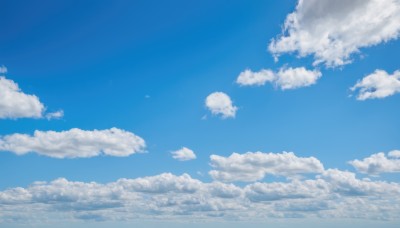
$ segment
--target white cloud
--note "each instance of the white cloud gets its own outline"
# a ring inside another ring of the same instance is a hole
[[[357,159],[349,162],[358,172],[373,175],[377,175],[381,173],[387,173],[400,172],[400,151],[396,150],[388,153],[388,157],[387,158],[383,152],[373,154],[369,157],[365,158],[362,160],[357,160]]]
[[[359,93],[357,96],[357,100],[362,100],[380,98],[384,98],[395,94],[400,92],[400,71],[396,71],[391,75],[385,71],[381,70],[376,70],[375,72],[365,77],[360,81],[359,81],[351,88],[352,92],[359,89]]]
[[[239,85],[246,86],[258,85],[263,85],[267,82],[273,83],[275,86],[279,87],[283,90],[290,89],[294,89],[302,87],[306,87],[315,84],[322,74],[316,70],[308,70],[303,67],[296,68],[282,68],[277,72],[273,72],[272,70],[268,70],[264,69],[258,72],[253,72],[247,69],[239,75],[236,81]]]
[[[63,117],[64,115],[64,111],[62,110],[60,110],[55,112],[49,113],[46,114],[46,118],[50,120],[51,119],[59,119]]]
[[[269,46],[270,52],[277,56],[283,53],[297,52],[302,57],[309,55],[313,55],[315,60],[314,64],[324,63],[328,66],[340,66],[351,62],[351,54],[360,52],[360,48],[373,46],[399,37],[400,27],[400,4],[398,0],[356,0],[352,1],[342,0],[330,1],[332,0],[300,0],[294,12],[288,15],[286,19],[282,36],[272,41]]]
[[[13,134],[0,137],[0,151],[9,151],[20,155],[32,152],[42,155],[57,158],[94,157],[102,154],[110,156],[128,156],[135,153],[143,151],[145,147],[145,141],[141,138],[130,132],[115,128],[104,130],[98,130],[88,131],[74,128],[70,130],[58,132],[52,131],[40,131],[36,130],[33,135],[21,134]]]
[[[263,69],[258,72],[254,72],[249,69],[244,70],[246,71],[241,72],[237,78],[236,83],[243,86],[259,86],[263,85],[267,82],[271,82],[275,80],[275,75],[273,71],[268,69],[269,70]]]
[[[71,218],[81,220],[120,221],[130,221],[140,219],[153,219],[162,220],[179,219],[179,221],[236,220],[263,220],[267,218],[286,218],[295,217],[316,218],[337,218],[344,219],[348,218],[383,219],[400,219],[400,184],[357,179],[353,173],[332,169],[328,169],[314,179],[300,180],[294,180],[287,182],[254,183],[240,187],[232,184],[226,184],[219,182],[206,183],[191,177],[187,174],[178,176],[168,173],[164,173],[159,175],[134,179],[120,179],[114,182],[102,184],[94,182],[82,182],[70,181],[60,178],[50,182],[37,182],[25,188],[18,187],[0,191],[0,224],[9,223],[51,221],[71,221]]]
[[[226,182],[237,181],[251,182],[263,179],[268,174],[277,176],[294,177],[300,174],[311,173],[321,173],[324,169],[322,163],[317,159],[313,157],[309,157],[305,158],[301,157],[297,157],[294,153],[290,152],[276,153],[248,152],[243,154],[233,153],[228,157],[224,157],[217,155],[210,155],[211,162],[211,166],[215,169],[209,172],[212,178],[218,180]]]
[[[184,147],[182,147],[182,148],[176,151],[171,152],[173,158],[180,161],[184,161],[196,159],[196,155],[195,154],[191,149]]]
[[[214,92],[207,96],[205,103],[206,107],[215,115],[221,115],[223,119],[224,118],[234,118],[236,114],[236,112],[238,108],[234,106],[232,101],[228,95],[222,92]]]
[[[11,118],[41,118],[43,113],[45,109],[44,105],[42,104],[37,96],[23,93],[17,84],[11,80],[7,79],[0,75],[0,119]]]

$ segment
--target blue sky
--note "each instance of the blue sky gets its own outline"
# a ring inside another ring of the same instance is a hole
[[[127,220],[125,225],[163,220],[171,222],[177,227],[183,222],[203,221],[217,228],[230,220],[242,220],[237,226],[246,226],[246,221],[259,221],[261,226],[275,219],[284,227],[299,219],[304,225],[313,221],[328,224],[338,224],[345,220],[363,226],[373,220],[382,226],[391,227],[399,223],[399,202],[372,201],[385,192],[388,197],[400,199],[400,161],[399,128],[400,76],[398,63],[400,23],[400,3],[396,0],[385,0],[377,7],[377,1],[300,2],[283,0],[279,1],[171,1],[44,1],[39,4],[33,1],[0,1],[0,17],[3,25],[0,40],[0,60],[2,80],[0,86],[0,142],[0,225],[32,223],[41,226],[57,223],[96,226]],[[84,205],[93,209],[83,209],[79,203],[95,201],[119,203],[101,194],[89,194],[93,190],[89,183],[94,182],[103,187],[119,185],[121,177],[131,181],[131,188],[125,192],[133,202],[139,197],[149,204],[161,199],[177,202],[178,206],[166,206],[135,212],[135,204],[112,206]],[[215,204],[197,208],[182,207],[188,199],[199,199],[222,189],[240,192],[240,198],[215,196]],[[282,191],[275,184],[291,185],[295,190],[276,193],[279,197],[271,201],[264,199],[277,196],[266,190],[256,190],[258,182],[275,192]],[[322,193],[307,185],[307,181],[323,182],[327,192]],[[358,204],[360,213],[346,217],[347,204]],[[82,183],[86,195],[77,197],[72,183]],[[299,186],[307,186],[316,191],[314,196],[304,196]],[[60,191],[70,195],[68,207],[62,199],[47,203],[64,195]],[[343,205],[331,205],[332,197],[339,197]],[[21,200],[26,193],[16,192],[18,187],[22,187],[29,197]],[[44,138],[35,138],[34,131],[41,131]],[[19,212],[18,206],[25,204],[28,211]],[[172,152],[182,153],[180,159],[174,159]],[[290,23],[289,15],[294,15],[297,23]],[[142,180],[147,180],[146,191],[142,190]],[[11,89],[10,82],[17,83],[18,89]],[[50,130],[60,139],[51,138]],[[339,184],[348,181],[347,189]]]

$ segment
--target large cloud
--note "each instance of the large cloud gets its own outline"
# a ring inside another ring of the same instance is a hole
[[[222,118],[234,118],[236,114],[236,112],[238,108],[234,106],[232,101],[228,95],[222,92],[214,92],[207,96],[205,103],[206,107],[210,110],[212,114],[217,115],[221,115]]]
[[[312,217],[386,219],[400,219],[400,184],[357,179],[353,173],[333,169],[329,169],[313,179],[299,180],[295,179],[289,182],[254,183],[240,187],[232,184],[226,184],[219,182],[206,183],[195,179],[186,174],[179,176],[168,173],[164,173],[159,175],[134,179],[123,179],[104,184],[93,182],[73,182],[62,178],[49,182],[37,182],[25,188],[18,187],[0,191],[0,224],[24,222],[56,221],[67,221],[73,218],[83,220],[107,220],[122,221],[140,219],[178,219],[182,221],[192,221],[197,219],[248,220],[283,217]]]
[[[13,152],[19,155],[25,154],[30,152],[34,152],[38,154],[56,158],[94,157],[102,154],[112,156],[127,156],[142,151],[145,146],[145,141],[141,138],[130,132],[115,128],[104,130],[96,130],[90,131],[74,128],[70,130],[58,132],[52,131],[35,131],[33,135],[21,134],[13,134],[4,136],[0,138],[0,150]]]
[[[387,173],[400,172],[400,151],[396,150],[395,150],[388,153],[388,157],[382,152],[374,154],[373,154],[369,157],[365,158],[362,160],[357,160],[357,159],[349,162],[358,172],[373,175],[377,175],[381,173]]]
[[[228,157],[224,157],[217,155],[210,155],[211,162],[211,166],[215,169],[209,172],[209,173],[214,179],[227,182],[234,181],[239,181],[250,182],[263,179],[268,174],[278,176],[293,177],[307,173],[321,173],[324,169],[322,163],[317,159],[313,157],[309,157],[305,158],[301,157],[297,157],[294,153],[290,152],[276,153],[248,152],[243,154],[233,153]]]
[[[11,80],[4,77],[5,76],[0,76],[0,119],[4,119],[9,118],[13,119],[20,118],[41,118],[46,117],[49,119],[56,118],[60,118],[64,115],[62,111],[51,113],[44,114],[45,110],[45,107],[43,103],[41,103],[38,97],[34,95],[26,94],[22,92],[17,83]],[[0,69],[0,74],[8,71],[3,65]]]
[[[356,83],[351,89],[353,91],[359,90],[359,94],[357,95],[357,99],[362,100],[380,98],[384,98],[395,94],[400,92],[400,71],[396,71],[391,75],[385,71],[381,70],[376,70],[375,72],[366,76],[361,80]]]
[[[300,0],[294,12],[288,15],[285,22],[283,34],[279,37],[271,42],[268,49],[276,56],[286,52],[296,52],[301,56],[313,55],[315,59],[315,64],[324,63],[328,66],[337,66],[346,64],[351,62],[351,54],[359,52],[361,48],[376,45],[399,37],[400,27],[400,4],[399,0],[355,0],[351,1],[345,0]]]
[[[282,68],[277,72],[273,72],[272,70],[268,70],[264,69],[258,72],[254,72],[248,69],[240,73],[236,81],[236,83],[242,86],[258,86],[263,85],[268,82],[273,84],[283,90],[290,89],[294,89],[302,87],[306,87],[315,84],[322,74],[316,70],[308,70],[303,67],[297,68]]]

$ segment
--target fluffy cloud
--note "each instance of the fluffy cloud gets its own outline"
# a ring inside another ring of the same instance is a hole
[[[213,179],[214,179],[226,182],[237,181],[251,182],[263,179],[268,174],[277,176],[294,177],[300,175],[298,174],[312,173],[321,173],[324,169],[322,163],[317,159],[313,157],[301,158],[303,157],[297,157],[293,152],[274,153],[252,152],[248,152],[244,154],[233,153],[228,157],[224,157],[217,155],[210,155],[211,165],[214,169],[209,172]]]
[[[376,70],[375,72],[365,77],[361,80],[356,83],[351,89],[352,91],[359,90],[359,94],[357,96],[357,100],[362,100],[378,98],[384,98],[395,94],[400,92],[400,71],[396,71],[391,75],[385,71],[381,70]]]
[[[60,178],[50,182],[37,182],[25,188],[18,187],[0,191],[0,224],[24,222],[38,222],[42,220],[50,221],[55,218],[58,222],[74,218],[79,220],[122,221],[141,219],[178,219],[182,221],[188,221],[209,219],[232,220],[249,220],[270,218],[301,217],[386,219],[400,219],[400,184],[357,179],[353,173],[332,169],[328,169],[313,179],[301,180],[294,180],[287,182],[254,183],[240,187],[235,185],[218,182],[207,183],[194,179],[187,174],[178,176],[168,173],[164,173],[159,175],[134,179],[120,179],[114,182],[103,184],[92,182],[75,182]]]
[[[373,154],[369,157],[365,158],[362,160],[357,160],[357,159],[349,162],[358,172],[373,175],[377,175],[381,173],[385,173],[400,172],[400,151],[396,150],[395,150],[388,153],[388,157],[387,158],[383,152]]]
[[[360,51],[360,48],[367,47],[398,38],[400,30],[400,2],[397,0],[357,0],[353,1],[341,0],[332,1],[328,0],[300,0],[294,12],[288,15],[285,21],[284,30],[282,35],[270,43],[269,48],[270,52],[277,56],[283,53],[290,52],[297,52],[301,57],[309,55],[313,55],[315,59],[314,64],[324,63],[328,66],[340,66],[351,62],[351,55]]]
[[[274,72],[271,70],[266,70],[264,69],[258,72],[253,72],[248,69],[241,73],[239,75],[236,81],[236,83],[242,86],[264,85],[267,82],[272,83],[283,90],[290,89],[294,89],[302,87],[306,87],[315,84],[317,80],[321,77],[322,73],[314,69],[313,71],[305,69],[303,66],[298,68],[281,68],[278,72]]]
[[[9,118],[41,118],[43,113],[45,109],[44,105],[42,104],[37,96],[23,93],[17,84],[11,80],[7,79],[0,75],[0,119]]]
[[[236,112],[238,108],[234,106],[232,101],[228,95],[222,92],[214,92],[207,96],[205,103],[206,107],[215,115],[221,115],[223,119],[224,118],[234,118],[236,114]]]
[[[241,72],[237,78],[236,83],[243,86],[259,86],[263,85],[267,82],[271,82],[275,80],[275,73],[271,70],[267,69],[269,70],[264,69],[258,72],[254,72],[249,69],[244,70],[246,71]]]
[[[98,130],[88,131],[74,128],[70,130],[58,132],[52,131],[35,131],[33,135],[21,134],[17,134],[7,135],[0,138],[0,150],[13,152],[19,155],[25,154],[30,152],[34,152],[38,154],[56,158],[94,157],[102,154],[112,156],[127,156],[142,151],[145,146],[145,141],[141,138],[130,132],[115,128],[104,130]]]
[[[179,150],[171,152],[173,158],[180,161],[184,161],[196,159],[196,155],[195,154],[191,149],[184,147],[183,147]]]

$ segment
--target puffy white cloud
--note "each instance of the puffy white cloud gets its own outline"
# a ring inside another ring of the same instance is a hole
[[[182,147],[182,148],[176,151],[171,152],[173,158],[180,161],[184,161],[196,159],[196,155],[195,154],[191,149],[184,147]]]
[[[270,43],[269,48],[270,52],[277,56],[283,53],[290,52],[297,52],[301,57],[309,55],[313,55],[315,59],[314,64],[324,63],[328,66],[340,66],[351,62],[351,54],[360,52],[360,48],[367,47],[398,38],[400,30],[400,2],[397,0],[356,0],[352,1],[342,0],[330,1],[332,0],[299,0],[295,11],[287,16],[282,35]]]
[[[294,89],[302,87],[306,87],[315,84],[322,74],[316,70],[308,70],[302,66],[297,68],[282,68],[277,72],[273,72],[272,70],[268,70],[264,69],[258,72],[253,72],[247,69],[239,75],[236,81],[239,85],[246,86],[259,85],[263,85],[267,82],[273,83],[275,86],[279,87],[283,90],[290,89]]]
[[[214,169],[209,172],[212,178],[218,180],[226,182],[239,181],[250,182],[263,179],[268,174],[277,176],[294,177],[300,174],[311,173],[321,173],[324,169],[322,163],[317,159],[313,157],[309,157],[305,158],[301,157],[297,157],[294,153],[290,152],[276,153],[248,152],[243,154],[233,153],[228,157],[224,157],[217,155],[210,155],[211,165]]]
[[[45,109],[44,105],[42,104],[37,96],[23,93],[17,84],[11,80],[7,79],[3,76],[0,76],[0,119],[11,118],[41,118],[43,113]]]
[[[238,108],[234,106],[232,101],[228,95],[222,92],[214,92],[207,96],[205,103],[206,107],[215,115],[221,115],[223,119],[224,118],[234,118],[236,114],[236,112]]]
[[[400,172],[400,151],[396,150],[395,150],[388,153],[388,157],[387,158],[383,152],[373,154],[369,157],[365,158],[362,160],[357,160],[357,159],[349,162],[358,172],[373,175],[377,175],[381,173],[385,173]]]
[[[118,221],[127,221],[139,219],[156,219],[161,220],[178,219],[182,221],[204,220],[208,219],[233,220],[250,220],[281,217],[312,217],[384,219],[400,219],[400,184],[357,179],[353,173],[333,169],[325,171],[314,179],[302,180],[293,180],[289,182],[254,183],[242,187],[231,184],[226,184],[219,182],[206,183],[195,179],[186,174],[178,176],[168,173],[164,173],[159,175],[134,179],[121,179],[114,182],[102,184],[94,182],[75,182],[60,178],[50,182],[37,182],[25,188],[18,187],[0,191],[0,224],[6,222],[15,223],[19,221],[30,222],[69,220],[73,218],[81,220]]]
[[[258,72],[254,72],[249,69],[244,70],[246,71],[241,72],[237,78],[236,83],[243,86],[258,86],[263,85],[267,82],[271,82],[275,80],[275,75],[273,71],[268,69],[262,69],[262,70]]]
[[[376,70],[375,72],[365,77],[361,80],[356,83],[351,89],[352,91],[359,90],[359,94],[357,96],[357,100],[362,100],[378,98],[384,98],[395,94],[400,92],[400,71],[396,71],[391,75],[385,71],[381,70]]]
[[[311,71],[304,68],[304,67],[301,67],[297,68],[293,68],[281,69],[277,74],[276,80],[275,82],[282,90],[289,89],[295,89],[301,87],[306,87],[315,84],[317,80],[321,77],[322,74],[319,71],[315,70]]]
[[[145,146],[145,141],[141,138],[130,132],[115,128],[103,130],[96,130],[90,131],[74,128],[67,131],[56,132],[54,131],[40,131],[36,130],[33,135],[21,134],[13,134],[0,137],[0,150],[13,152],[19,155],[25,154],[30,152],[34,152],[38,154],[56,158],[94,157],[102,154],[112,156],[127,156],[142,151]]]

